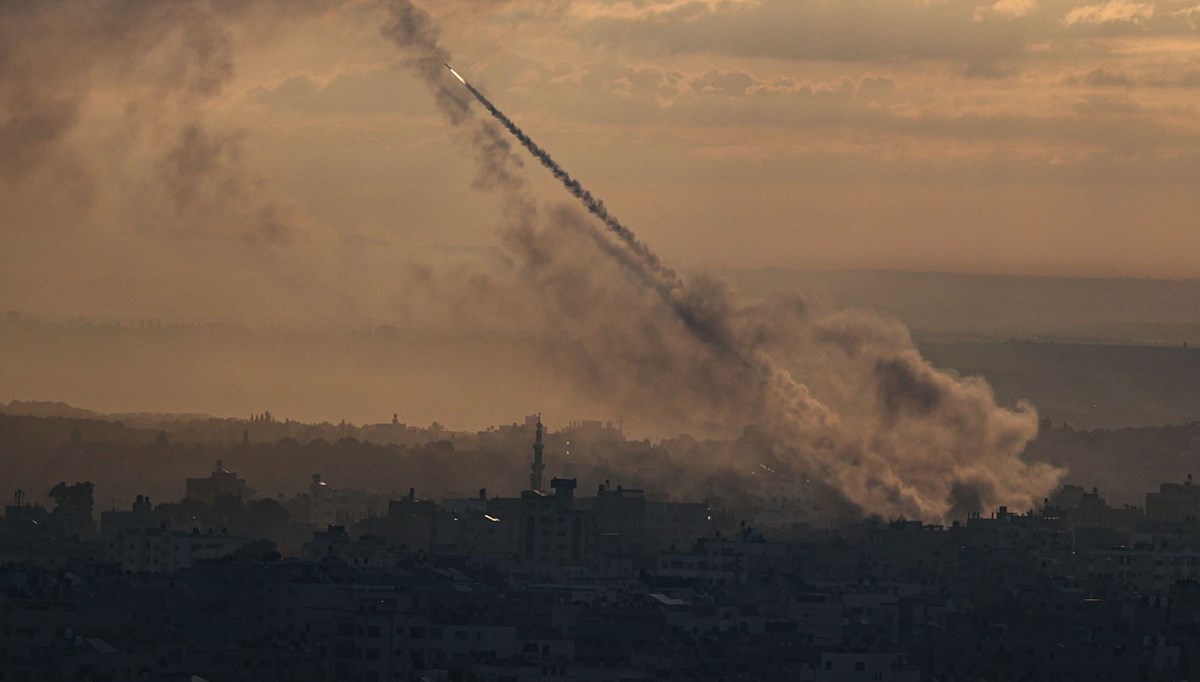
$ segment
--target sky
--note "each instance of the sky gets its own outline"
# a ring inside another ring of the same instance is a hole
[[[1200,6],[1191,1],[954,0],[454,1],[427,3],[458,68],[675,268],[879,269],[1062,276],[1200,278],[1200,115]],[[499,197],[477,190],[476,168],[381,28],[388,3],[309,0],[302,2],[17,2],[0,7],[0,270],[0,308],[59,315],[170,316],[186,319],[396,319],[412,313],[424,266],[496,256]],[[535,193],[549,202],[565,199],[551,178],[530,162],[524,170]]]

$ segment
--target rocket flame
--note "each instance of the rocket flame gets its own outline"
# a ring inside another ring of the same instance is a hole
[[[450,68],[450,71],[462,84],[466,85],[466,82],[464,78],[460,75],[452,68]]]

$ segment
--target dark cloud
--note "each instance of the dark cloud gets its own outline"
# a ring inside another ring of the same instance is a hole
[[[1098,68],[1084,74],[1079,80],[1084,84],[1093,87],[1125,87],[1133,85],[1133,79],[1128,75],[1111,71],[1103,68]]]
[[[701,94],[715,94],[739,96],[746,95],[752,87],[759,85],[758,81],[747,73],[740,71],[717,71],[713,70],[706,73],[692,80],[690,84],[691,89]]]
[[[5,101],[4,115],[0,121],[0,170],[9,182],[15,181],[29,172],[44,159],[48,149],[75,123],[78,115],[79,102],[77,98],[42,92],[28,83],[14,83],[6,87],[0,86],[0,93]],[[0,69],[0,79],[5,77]],[[0,64],[5,59],[0,55]]]
[[[1137,87],[1158,88],[1179,88],[1184,89],[1200,87],[1200,69],[1186,69],[1173,73],[1165,73],[1160,70],[1136,73],[1100,67],[1077,75],[1072,75],[1064,79],[1065,84],[1076,86],[1082,85],[1094,88],[1133,88]]]

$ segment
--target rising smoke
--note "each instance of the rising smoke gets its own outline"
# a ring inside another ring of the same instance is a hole
[[[267,45],[276,32],[336,7],[342,0],[215,2],[186,0],[167,3],[120,0],[29,2],[0,2],[0,212],[0,306],[66,315],[159,315],[200,311],[205,318],[235,317],[247,310],[245,290],[305,291],[324,298],[343,298],[324,283],[326,272],[311,265],[325,257],[299,249],[308,227],[289,202],[276,197],[247,161],[245,123],[224,116],[236,78],[235,47],[252,37]],[[306,313],[314,307],[311,299],[299,307]]]
[[[466,88],[517,141],[559,180],[616,239],[606,238],[590,219],[564,206],[540,214],[515,169],[520,161],[464,104],[461,87],[441,65],[452,61],[430,16],[407,0],[396,0],[382,32],[402,49],[410,67],[432,92],[448,123],[466,131],[470,150],[480,165],[477,186],[502,190],[506,221],[501,238],[561,332],[580,346],[579,364],[569,368],[585,386],[624,408],[725,434],[754,423],[760,435],[753,462],[694,462],[704,476],[716,471],[744,472],[763,462],[784,484],[814,477],[866,512],[940,521],[1001,503],[1027,509],[1059,482],[1062,471],[1021,460],[1022,449],[1036,434],[1036,411],[1027,404],[1012,410],[998,407],[987,383],[938,371],[921,358],[904,327],[877,317],[791,301],[757,306],[742,305],[717,281],[698,279],[684,283],[599,201],[475,87]]]

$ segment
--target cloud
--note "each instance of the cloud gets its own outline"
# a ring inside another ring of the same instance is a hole
[[[1133,85],[1135,81],[1130,75],[1123,73],[1116,72],[1102,68],[1098,68],[1088,72],[1077,78],[1071,78],[1072,82],[1080,82],[1089,86],[1101,88],[1106,87],[1127,87]]]
[[[746,95],[752,87],[760,85],[759,81],[746,72],[733,70],[721,71],[713,70],[696,77],[690,81],[690,87],[695,92],[703,94],[715,94],[739,96]]]
[[[636,44],[647,49],[675,53],[711,52],[743,56],[848,61],[900,59],[945,59],[968,63],[1015,57],[1024,51],[1026,38],[1011,26],[996,22],[977,22],[972,4],[959,2],[922,2],[882,0],[847,0],[835,3],[796,2],[784,0],[765,0],[755,3],[704,4],[691,2],[667,12],[588,16],[585,34],[600,42]]]
[[[1030,15],[1038,6],[1037,0],[998,0],[992,4],[976,8],[974,15],[975,21],[981,21],[991,18],[1011,19],[1024,17]]]
[[[272,107],[280,111],[315,117],[341,114],[403,116],[417,116],[427,113],[429,108],[426,102],[415,102],[397,82],[409,78],[394,62],[336,73],[324,78],[304,73],[292,74],[276,84],[255,86],[246,95],[251,102]]]
[[[1155,8],[1153,4],[1134,2],[1130,0],[1111,0],[1102,4],[1087,5],[1071,10],[1064,19],[1065,25],[1098,25],[1110,23],[1128,23],[1137,24],[1154,16]]]
[[[1200,23],[1197,21],[1200,16],[1200,3],[1195,6],[1185,7],[1172,12],[1172,16],[1178,17],[1184,19],[1192,30],[1200,29]]]

